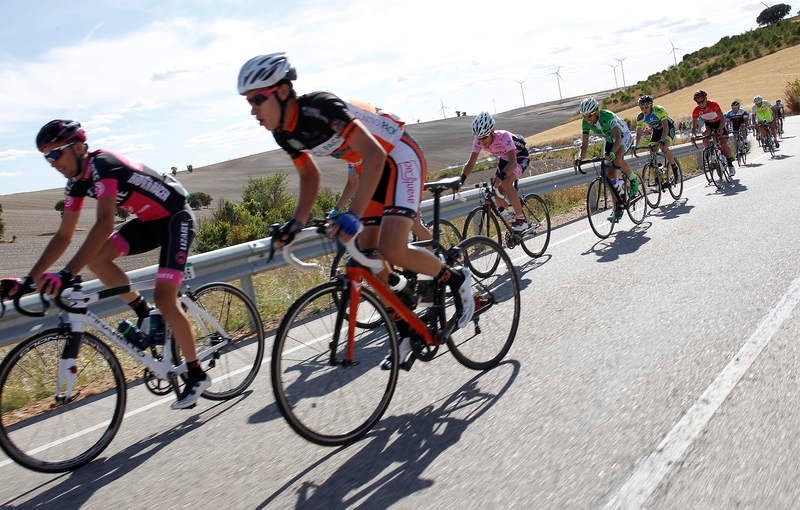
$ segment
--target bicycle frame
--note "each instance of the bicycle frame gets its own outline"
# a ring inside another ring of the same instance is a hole
[[[170,356],[162,356],[162,360],[158,360],[143,349],[130,342],[110,325],[90,310],[88,306],[103,299],[129,292],[145,290],[154,288],[155,280],[144,281],[85,294],[82,289],[81,283],[78,279],[73,285],[68,304],[59,296],[54,301],[66,314],[62,313],[60,317],[60,325],[70,333],[70,337],[65,344],[61,357],[62,361],[59,366],[56,394],[58,400],[70,401],[72,384],[75,378],[69,368],[73,365],[64,361],[76,358],[80,345],[80,340],[88,325],[101,332],[104,337],[147,367],[149,371],[161,380],[171,380],[188,369],[185,360],[174,366]],[[195,321],[204,329],[203,334],[208,337],[210,332],[204,326],[211,323],[217,332],[224,331],[214,317],[199,306],[185,293],[179,293],[178,300],[190,316],[202,317],[203,321]],[[222,341],[211,347],[198,352],[198,361],[205,361],[228,344],[229,338],[224,337]],[[171,353],[174,339],[167,328],[164,349],[169,348]],[[66,385],[66,389],[62,394],[61,389]]]
[[[495,186],[490,182],[482,182],[475,185],[475,187],[481,188],[481,199],[484,210],[491,211],[500,221],[505,227],[508,232],[513,232],[511,226],[500,212],[495,201]]]

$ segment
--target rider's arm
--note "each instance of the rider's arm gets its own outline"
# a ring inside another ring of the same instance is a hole
[[[381,178],[387,155],[386,151],[364,126],[360,121],[356,119],[353,132],[349,139],[351,147],[362,157],[362,166],[358,186],[349,208],[360,216],[362,216],[367,207]]]
[[[517,164],[516,155],[517,154],[515,148],[506,152],[503,158],[506,162],[506,166],[500,170],[504,171],[508,170],[510,171],[515,168]],[[507,173],[506,176],[511,175],[513,173]]]
[[[695,137],[696,135],[697,128],[698,124],[697,118],[693,118],[692,120],[691,131],[691,137]]]
[[[578,159],[583,160],[587,151],[588,147],[589,134],[583,134],[582,137],[581,142],[581,146],[579,155]]]
[[[471,173],[477,160],[479,153],[473,151],[470,156],[467,162],[464,166],[461,173],[462,177],[462,181],[463,183]]]
[[[97,215],[95,224],[92,227],[83,243],[77,252],[64,267],[73,274],[78,274],[85,266],[90,261],[95,258],[112,233],[116,211],[116,195],[102,197],[97,199]]]
[[[318,193],[321,176],[319,168],[313,158],[309,157],[305,157],[302,164],[296,167],[299,175],[300,181],[299,195],[297,205],[294,214],[294,218],[300,225],[304,225],[308,220]]]
[[[80,210],[66,210],[63,214],[60,225],[55,235],[51,238],[43,252],[29,273],[35,282],[39,282],[42,274],[55,263],[68,247],[70,243],[80,216]]]
[[[346,184],[338,201],[336,202],[335,209],[343,211],[346,205],[348,204],[355,193],[359,182],[359,177],[357,172],[348,172]]]
[[[611,134],[613,138],[613,144],[610,153],[615,155],[621,145],[622,140],[621,131],[619,127],[615,127],[611,129]]]

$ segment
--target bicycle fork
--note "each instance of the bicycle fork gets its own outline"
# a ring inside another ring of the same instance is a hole
[[[71,393],[78,375],[77,356],[80,348],[83,331],[70,331],[68,338],[64,346],[60,357],[55,391],[54,396],[56,403],[61,404],[66,404],[75,399]]]

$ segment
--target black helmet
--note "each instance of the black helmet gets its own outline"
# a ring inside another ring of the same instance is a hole
[[[82,141],[86,141],[86,135],[84,130],[79,122],[70,120],[61,120],[57,119],[49,122],[41,128],[36,137],[36,145],[39,150],[46,144],[66,142],[75,139]]]
[[[649,95],[642,95],[638,100],[638,106],[642,106],[653,103],[653,97]]]

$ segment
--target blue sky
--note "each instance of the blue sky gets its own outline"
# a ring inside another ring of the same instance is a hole
[[[460,112],[505,111],[527,104],[559,99],[559,80],[563,98],[624,85],[631,84],[673,64],[673,45],[678,57],[717,42],[722,37],[757,28],[755,18],[766,7],[759,2],[675,0],[663,5],[621,0],[610,5],[564,0],[554,10],[551,3],[510,0],[495,3],[471,1],[296,0],[292,2],[236,0],[193,1],[137,0],[130,5],[114,0],[84,0],[80,2],[4,0],[0,30],[0,190],[0,195],[64,186],[63,178],[35,150],[34,138],[41,125],[55,117],[80,120],[88,132],[90,147],[113,150],[160,170],[200,166],[274,149],[273,138],[250,117],[248,104],[235,91],[239,67],[254,55],[285,50],[299,72],[295,87],[300,93],[322,90],[370,102],[410,122],[434,120]]]

